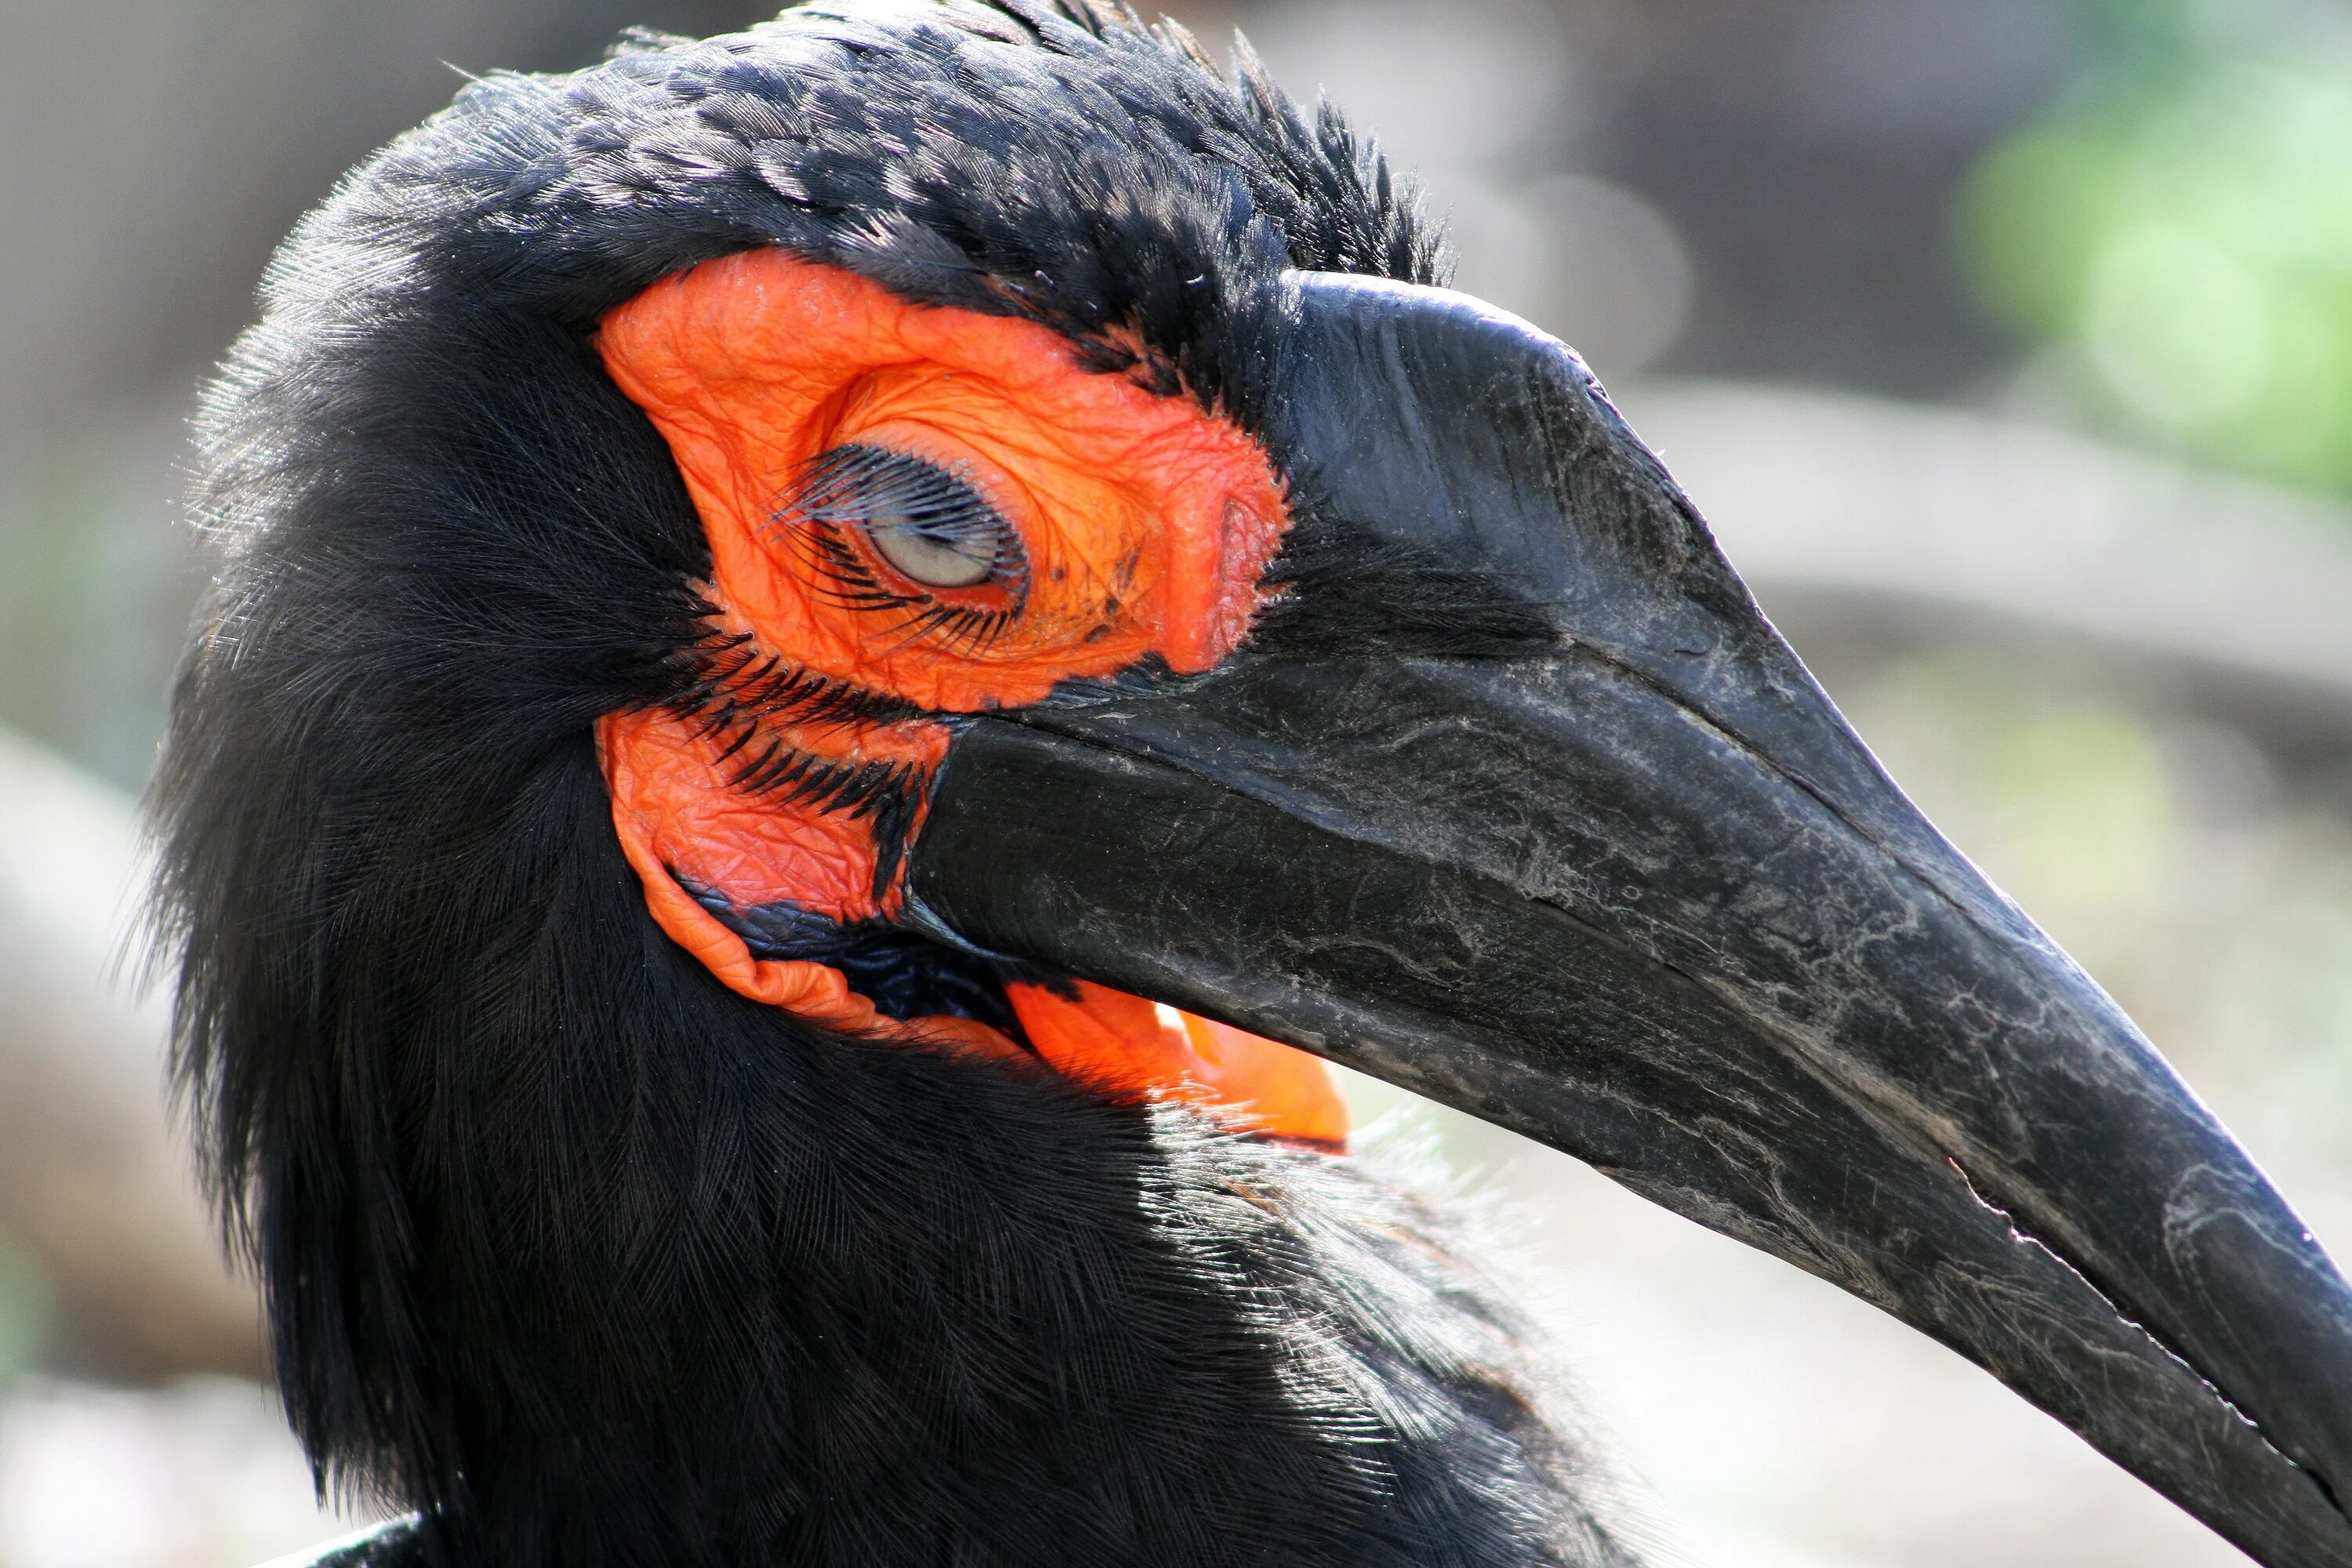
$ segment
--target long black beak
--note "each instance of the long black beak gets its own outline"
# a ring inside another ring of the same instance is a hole
[[[2107,996],[1910,806],[1759,613],[1687,502],[1564,345],[1463,295],[1332,275],[1302,274],[1276,369],[1267,445],[1292,477],[1302,536],[1323,542],[1257,647],[1198,680],[1131,683],[969,723],[953,742],[910,866],[918,910],[965,941],[1204,1013],[1312,1049],[1576,1154],[1646,1196],[1835,1282],[1969,1356],[2273,1568],[2352,1564],[2352,1295],[2297,1215]]]

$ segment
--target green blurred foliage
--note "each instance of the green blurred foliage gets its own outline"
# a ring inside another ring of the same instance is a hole
[[[2352,491],[2352,19],[2343,11],[2249,0],[2082,0],[2082,16],[2101,37],[2103,64],[2039,118],[1995,146],[1962,194],[1957,233],[1969,275],[1990,309],[2032,343],[2050,352],[2043,362],[2115,421],[2208,458],[2286,481]]]
[[[30,1252],[5,1231],[0,1231],[0,1389],[21,1373],[37,1366],[50,1346],[56,1330],[58,1303],[48,1279]]]
[[[157,526],[173,512],[171,461],[183,434],[176,419],[119,440],[60,444],[15,491],[0,492],[0,724],[25,731],[125,790],[142,787],[152,766],[170,676],[201,579],[190,531]]]

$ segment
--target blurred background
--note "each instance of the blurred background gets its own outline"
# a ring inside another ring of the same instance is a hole
[[[1193,0],[1172,9],[1214,47],[1242,26],[1294,94],[1327,89],[1425,180],[1462,250],[1460,282],[1577,343],[1695,496],[1767,608],[1928,814],[2115,991],[2346,1257],[2352,1241],[2352,14],[2315,0]],[[0,1568],[236,1568],[337,1534],[263,1388],[250,1294],[220,1268],[160,1107],[160,1013],[116,972],[138,870],[128,805],[151,764],[170,667],[204,571],[173,504],[183,420],[199,380],[251,312],[250,291],[273,243],[356,157],[447,100],[463,70],[584,65],[626,23],[704,34],[748,24],[761,7],[725,0],[16,0],[9,36],[18,66],[0,113]],[[1364,1110],[1437,1147],[1517,1244],[1636,1520],[1662,1562],[1778,1568],[2221,1565],[2243,1560],[1970,1367],[1836,1291],[1636,1201],[1565,1158],[1360,1081]]]

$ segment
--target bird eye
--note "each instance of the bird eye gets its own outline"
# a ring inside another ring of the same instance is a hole
[[[978,539],[940,529],[919,519],[902,515],[870,518],[864,525],[878,553],[891,565],[917,584],[939,587],[970,587],[986,581],[993,572],[998,544],[994,539]]]
[[[1027,577],[1019,537],[1004,518],[966,480],[926,458],[877,446],[850,442],[821,453],[809,466],[787,513],[842,532],[860,532],[882,562],[913,584],[931,588],[963,589],[996,582],[1017,596]]]

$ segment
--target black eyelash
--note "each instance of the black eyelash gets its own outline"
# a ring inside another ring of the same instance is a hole
[[[907,633],[902,644],[929,640],[943,650],[969,657],[984,651],[1019,615],[1029,584],[1029,566],[1017,531],[971,487],[944,468],[910,454],[853,441],[822,452],[805,465],[775,519],[800,545],[832,601],[858,610],[907,612],[893,629]],[[886,518],[941,542],[989,548],[993,584],[1008,602],[996,607],[960,604],[928,594],[908,595],[886,584],[848,540],[849,530],[870,531]]]
[[[870,821],[877,856],[872,891],[878,900],[889,887],[908,841],[924,778],[912,763],[829,760],[795,748],[775,732],[779,727],[814,723],[893,723],[926,718],[927,709],[794,667],[761,649],[749,634],[715,633],[688,651],[685,667],[688,679],[664,705],[694,725],[698,739],[721,742],[716,761],[732,767],[730,786],[751,795]]]
[[[1029,583],[1028,564],[1017,533],[970,485],[925,459],[876,447],[848,443],[822,454],[806,465],[775,520],[800,546],[835,601],[869,611],[904,608],[908,641],[932,637],[950,651],[978,652],[1018,615]],[[919,768],[903,762],[854,763],[818,756],[790,744],[774,727],[805,722],[892,722],[926,717],[922,707],[787,665],[745,634],[716,633],[691,650],[687,681],[666,705],[695,724],[698,738],[722,742],[717,762],[733,766],[730,786],[751,795],[870,821],[877,852],[873,893],[878,899],[890,885],[905,853],[923,782]],[[995,609],[903,594],[885,584],[845,535],[847,529],[870,529],[880,517],[906,518],[938,540],[987,540],[992,551],[993,584],[1009,603]]]
[[[750,633],[714,631],[688,651],[683,667],[688,679],[665,702],[676,714],[696,721],[702,739],[735,731],[740,725],[842,722],[891,723],[927,717],[929,711],[919,705],[789,665],[779,656],[763,650]]]

